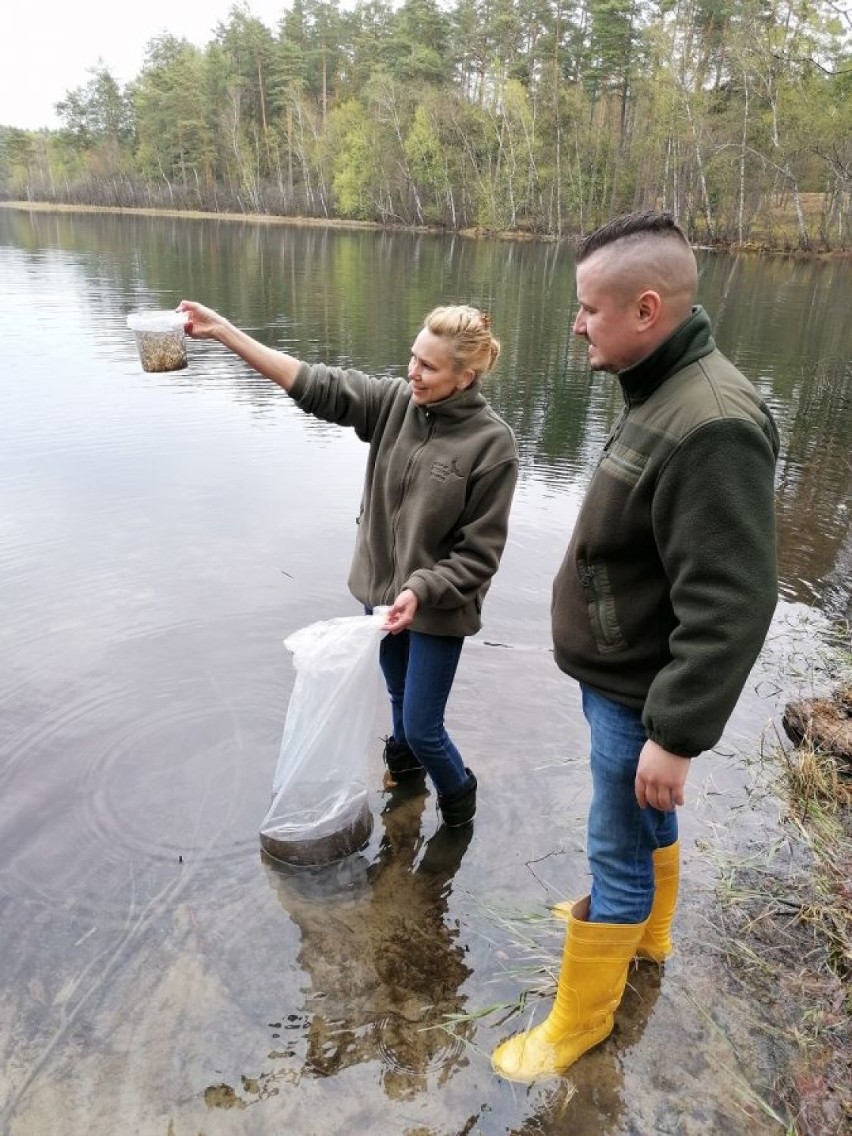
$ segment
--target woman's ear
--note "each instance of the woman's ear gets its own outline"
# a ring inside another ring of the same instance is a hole
[[[476,380],[476,373],[473,368],[466,369],[460,374],[457,386],[457,390],[461,391],[466,389]]]

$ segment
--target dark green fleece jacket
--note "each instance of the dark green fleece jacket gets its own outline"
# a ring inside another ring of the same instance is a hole
[[[669,751],[689,757],[716,745],[763,643],[777,600],[774,487],[778,434],[770,412],[753,387],[716,348],[705,311],[699,308],[650,356],[618,375],[626,405],[606,444],[589,487],[553,589],[552,626],[556,660],[562,670],[617,701],[640,710],[648,736]]]
[[[306,413],[353,429],[370,447],[349,584],[351,593],[366,606],[389,604],[407,587],[420,601],[412,629],[429,634],[465,636],[480,630],[482,603],[501,558],[507,535],[508,516],[518,472],[518,453],[511,429],[489,406],[477,381],[464,391],[422,408],[411,401],[409,384],[401,378],[372,378],[358,371],[302,364],[290,394]]]

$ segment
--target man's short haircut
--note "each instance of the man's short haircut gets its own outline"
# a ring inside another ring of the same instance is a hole
[[[647,236],[673,236],[678,238],[689,248],[689,243],[683,231],[670,213],[648,210],[630,213],[613,219],[578,241],[576,248],[575,260],[577,265],[599,250],[615,242],[628,238],[641,238]]]

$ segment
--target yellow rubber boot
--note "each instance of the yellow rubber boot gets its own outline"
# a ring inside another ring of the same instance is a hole
[[[643,935],[636,952],[639,957],[662,963],[672,952],[673,948],[670,933],[677,903],[680,869],[680,845],[677,841],[671,845],[654,851],[653,856],[655,891],[652,908]]]
[[[540,1077],[561,1073],[570,1066],[585,1052],[605,1039],[612,1031],[614,1013],[623,996],[630,962],[644,933],[646,922],[627,925],[585,922],[590,899],[586,898],[574,904],[568,915],[568,929],[555,1002],[547,1019],[537,1027],[515,1036],[498,1046],[492,1056],[492,1066],[498,1074],[512,1081],[530,1082]]]

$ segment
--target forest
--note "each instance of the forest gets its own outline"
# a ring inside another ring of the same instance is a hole
[[[94,62],[87,81],[56,104],[61,129],[30,131],[0,125],[0,199],[342,220],[558,238],[587,231],[616,213],[648,206],[672,211],[696,243],[790,249],[849,249],[852,194],[852,16],[841,0],[408,0],[403,1],[282,0],[280,20],[273,30],[253,15],[249,4],[235,4],[204,47],[165,34],[148,42],[141,73],[121,87],[104,59]]]

